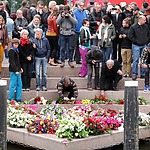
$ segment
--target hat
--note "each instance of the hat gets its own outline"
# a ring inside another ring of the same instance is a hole
[[[139,11],[140,10],[139,7],[135,6],[133,10],[134,11],[138,10]]]
[[[147,48],[150,48],[150,43],[148,43]]]

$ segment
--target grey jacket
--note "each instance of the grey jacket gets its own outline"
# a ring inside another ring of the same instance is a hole
[[[99,41],[99,46],[104,47],[112,47],[112,41],[115,39],[116,35],[115,28],[113,24],[111,24],[110,26],[109,24],[107,37],[104,41],[105,27],[106,26],[102,26],[101,31],[102,32],[98,34],[101,34],[101,39]]]
[[[60,26],[60,34],[65,35],[73,35],[74,33],[74,28],[77,23],[77,19],[76,21],[75,17],[71,16],[68,18],[62,17],[60,13],[56,21],[56,24]]]

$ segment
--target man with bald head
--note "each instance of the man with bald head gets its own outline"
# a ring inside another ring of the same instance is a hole
[[[134,24],[130,27],[129,33],[129,37],[132,42],[132,55],[133,59],[132,74],[132,80],[136,80],[138,75],[138,62],[142,52],[146,45],[149,43],[150,39],[150,32],[149,28],[146,23],[146,17],[142,15],[140,16],[139,17],[138,22]],[[140,72],[141,78],[144,78],[145,74],[145,70],[144,68],[140,68]]]

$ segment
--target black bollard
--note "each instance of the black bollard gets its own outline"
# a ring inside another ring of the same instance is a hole
[[[124,100],[125,100],[124,107],[124,150],[139,150],[139,130],[138,121],[139,113],[138,96],[138,81],[125,81],[125,85]]]
[[[5,80],[0,80],[0,150],[7,150],[7,81]]]

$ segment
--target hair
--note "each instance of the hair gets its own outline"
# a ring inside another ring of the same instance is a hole
[[[3,2],[1,0],[0,2],[0,6],[3,6]]]
[[[111,24],[111,20],[109,16],[108,15],[104,15],[102,19],[106,20],[105,21],[105,23]]]
[[[82,20],[82,26],[83,26],[88,22],[90,21],[86,18]]]
[[[19,8],[16,13],[17,14],[20,12],[22,12],[21,8],[20,10]]]
[[[59,11],[57,7],[54,7],[52,11],[51,12],[50,16],[51,18],[55,16],[57,16]]]
[[[14,44],[20,44],[20,40],[17,38],[13,38],[11,42],[12,46]]]
[[[33,18],[33,19],[38,18],[40,21],[41,19],[40,15],[36,14]]]
[[[131,24],[131,18],[128,17],[123,20],[123,21],[130,26]]]
[[[64,10],[66,10],[70,11],[70,6],[69,5],[65,5],[64,8]]]
[[[49,7],[50,9],[52,5],[55,4],[55,5],[58,4],[54,1],[50,1],[49,3]]]
[[[64,76],[64,85],[68,85],[66,86],[70,85],[70,80],[69,76]]]
[[[114,60],[110,60],[112,59],[106,61],[106,65],[109,65],[114,66]]]
[[[21,29],[20,35],[21,37],[23,33],[25,33],[29,35],[29,34],[28,30],[24,29],[22,31]]]
[[[144,7],[142,8],[146,8],[150,5],[146,2],[143,2],[142,6]]]
[[[25,7],[27,4],[27,0],[23,0],[22,2],[22,6]]]
[[[39,28],[35,29],[35,34],[37,32],[41,32],[43,35],[43,30]]]
[[[40,0],[37,2],[37,5],[44,5],[44,2]]]

